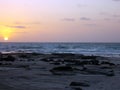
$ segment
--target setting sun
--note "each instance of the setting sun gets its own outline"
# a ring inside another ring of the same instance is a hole
[[[3,39],[4,41],[8,41],[9,39],[9,37],[13,36],[13,34],[15,30],[12,28],[11,28],[4,26],[0,26],[0,30],[1,28],[0,32],[0,36],[4,38]]]
[[[4,37],[4,40],[7,41],[8,39],[8,37]]]

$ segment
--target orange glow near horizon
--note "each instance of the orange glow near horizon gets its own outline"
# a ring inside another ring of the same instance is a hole
[[[7,41],[9,40],[8,37],[4,37],[4,40]]]
[[[0,30],[0,34],[6,42],[9,38],[9,37],[13,35],[12,31],[13,33],[13,30],[11,28],[3,26],[0,27],[1,29]]]

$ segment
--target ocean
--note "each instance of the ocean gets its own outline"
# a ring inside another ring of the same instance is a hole
[[[78,54],[93,55],[107,56],[111,56],[120,57],[120,43],[21,43],[5,42],[1,42],[0,45],[0,52],[6,53],[7,52],[28,52],[43,53],[74,53]]]

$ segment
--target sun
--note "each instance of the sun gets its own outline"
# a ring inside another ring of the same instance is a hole
[[[4,40],[7,41],[9,40],[8,37],[4,37]]]

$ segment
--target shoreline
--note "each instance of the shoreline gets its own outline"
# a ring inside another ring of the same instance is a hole
[[[94,53],[79,53],[65,52],[56,52],[55,53],[62,54],[67,54],[65,53],[72,54],[79,54],[87,56],[95,56],[108,57],[118,57],[119,59],[120,55],[119,53],[114,54],[116,53],[112,54],[108,54],[110,53],[106,54]],[[49,53],[45,52],[47,53],[38,52],[24,51],[5,51],[7,52],[4,51],[2,52],[0,52],[2,54],[15,54],[28,53],[29,55],[29,53],[33,54],[31,53],[41,54],[53,54],[54,52],[52,53],[52,52]]]

